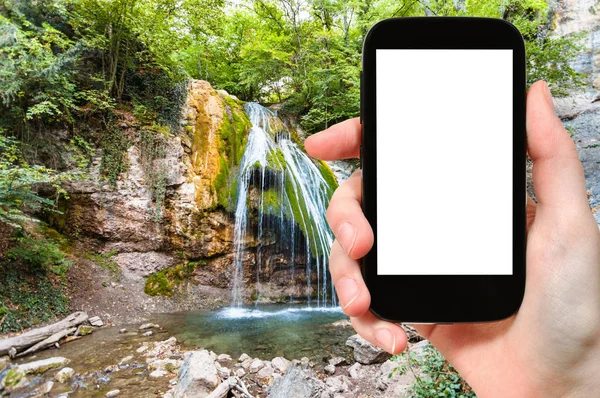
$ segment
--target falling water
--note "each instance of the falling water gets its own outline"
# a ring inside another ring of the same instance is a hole
[[[328,257],[333,237],[324,217],[331,192],[329,186],[317,166],[298,146],[291,138],[290,134],[278,118],[276,113],[256,103],[247,103],[244,108],[252,124],[244,154],[240,163],[235,211],[234,244],[234,271],[233,304],[239,306],[243,304],[244,273],[243,262],[243,255],[248,234],[252,233],[249,218],[250,210],[248,206],[250,189],[254,186],[258,192],[258,212],[256,229],[258,245],[256,251],[256,292],[260,293],[260,274],[264,260],[262,250],[263,234],[270,229],[278,229],[279,239],[289,241],[289,258],[293,282],[294,262],[299,254],[296,250],[303,250],[306,258],[306,298],[309,306],[318,306],[337,305],[332,281],[328,274],[327,265]],[[278,209],[273,209],[273,198],[269,196],[274,192],[276,192]],[[311,298],[311,284],[313,273],[317,274],[313,285],[315,291]],[[277,221],[273,222],[273,216]]]

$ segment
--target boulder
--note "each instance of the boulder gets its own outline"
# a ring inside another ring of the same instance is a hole
[[[45,359],[18,365],[18,369],[25,374],[41,374],[49,370],[64,366],[70,362],[69,359],[62,357],[54,357]]]
[[[325,383],[318,379],[312,370],[308,369],[302,369],[299,362],[294,361],[288,369],[284,376],[276,378],[267,390],[267,398],[311,398],[318,397],[322,398],[331,396],[327,390]]]
[[[382,363],[391,357],[392,355],[367,341],[359,335],[355,334],[346,340],[346,345],[350,346],[354,348],[354,357],[357,362],[367,365],[369,364]]]
[[[178,384],[174,394],[174,398],[203,398],[215,389],[219,385],[220,381],[217,373],[217,369],[211,356],[207,350],[191,351],[188,355],[179,371]]]

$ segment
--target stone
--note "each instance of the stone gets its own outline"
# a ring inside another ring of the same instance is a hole
[[[98,317],[99,316],[89,317],[88,321],[90,324],[91,325],[96,327],[100,327],[104,326],[104,324],[102,320]]]
[[[127,363],[133,359],[133,356],[131,355],[129,356],[127,356],[121,359],[122,360],[118,363],[121,364],[125,364]]]
[[[120,390],[118,389],[114,389],[116,390],[112,390],[106,393],[105,397],[108,398],[112,398],[116,397],[120,394]]]
[[[319,380],[311,369],[301,369],[300,362],[294,361],[290,366],[284,376],[274,378],[273,383],[267,389],[267,397],[272,398],[302,398],[325,397],[330,397],[325,383]]]
[[[163,377],[167,375],[167,371],[163,370],[154,370],[149,374],[149,378],[159,378]]]
[[[264,367],[264,363],[262,360],[258,359],[254,359],[250,364],[249,368],[249,372],[252,373],[256,373],[261,369]]]
[[[329,364],[335,366],[343,365],[347,364],[346,359],[342,357],[334,357],[328,361]]]
[[[49,370],[57,368],[66,365],[70,362],[69,359],[62,357],[53,357],[45,359],[19,365],[18,366],[19,371],[26,375],[29,374],[41,374]]]
[[[140,354],[141,354],[148,350],[149,347],[145,345],[141,346],[135,351]]]
[[[62,369],[55,375],[55,380],[60,383],[65,383],[70,380],[73,376],[74,375],[74,371],[72,368],[66,367]]]
[[[210,354],[206,349],[199,351],[191,351],[188,355],[179,371],[178,384],[174,394],[174,398],[203,398],[215,389],[220,382],[215,364]]]
[[[333,365],[331,364],[324,366],[324,372],[329,375],[333,375],[335,373],[336,369],[337,368]]]
[[[362,378],[364,375],[364,369],[363,371],[362,366],[360,363],[356,362],[347,369],[348,372],[351,378],[355,379]]]
[[[177,373],[177,370],[183,365],[183,361],[175,359],[171,359],[167,358],[168,359],[160,359],[154,360],[148,363],[149,369],[162,370],[173,373]]]
[[[230,355],[226,354],[220,354],[219,356],[218,354],[217,360],[220,362],[230,362],[232,361],[232,357]]]
[[[271,362],[272,367],[281,373],[285,373],[290,365],[291,363],[290,361],[283,357],[275,357]]]
[[[341,328],[352,327],[351,323],[349,320],[345,319],[341,320],[339,320],[331,323],[326,326],[333,327],[337,327]]]
[[[123,328],[119,330],[120,331],[118,332],[122,334],[127,332],[127,329],[125,328]]]
[[[265,366],[257,372],[259,378],[266,378],[272,376],[275,371],[273,367],[269,366]]]
[[[236,376],[240,378],[244,376],[246,373],[244,369],[242,368],[240,368],[236,370]]]
[[[229,368],[220,366],[217,366],[217,371],[218,375],[222,380],[225,379],[229,378],[231,374],[231,370]]]
[[[325,383],[329,391],[333,393],[344,393],[350,391],[351,387],[350,381],[348,377],[344,375],[336,376],[327,378]]]
[[[107,366],[104,370],[105,373],[112,373],[116,372],[120,370],[119,366],[115,364]]]
[[[354,348],[354,357],[357,362],[367,365],[369,364],[382,363],[391,357],[392,355],[367,341],[359,335],[357,334],[349,337],[345,344]]]
[[[251,359],[251,358],[248,354],[244,353],[238,358],[238,362],[243,362],[249,359]]]
[[[75,336],[85,336],[90,334],[94,331],[94,327],[93,326],[85,325],[80,325],[77,329],[75,333]]]
[[[143,330],[150,329],[154,327],[154,324],[152,323],[144,323],[146,324],[142,324],[139,328],[139,330]]]
[[[142,334],[143,337],[148,337],[153,335],[153,332],[150,330]]]

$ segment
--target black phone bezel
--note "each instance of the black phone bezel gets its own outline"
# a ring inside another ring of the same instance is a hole
[[[363,178],[363,210],[373,229],[375,236],[374,246],[362,260],[362,273],[371,296],[371,311],[380,318],[392,321],[411,323],[442,323],[495,321],[509,317],[517,311],[523,299],[525,287],[526,225],[526,146],[525,113],[526,85],[525,46],[520,32],[511,24],[501,19],[466,17],[412,17],[388,19],[379,22],[368,32],[363,45],[363,70],[361,74],[361,112],[362,136],[361,159]],[[377,226],[376,113],[376,49],[513,49],[513,275],[377,275]]]

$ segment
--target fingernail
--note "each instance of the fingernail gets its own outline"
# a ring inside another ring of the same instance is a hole
[[[339,299],[342,304],[342,309],[345,309],[355,301],[359,294],[358,287],[354,279],[347,277],[342,277],[336,285],[336,289]]]
[[[375,338],[378,342],[379,346],[390,353],[394,353],[395,349],[395,335],[388,329],[383,328],[375,331]]]
[[[355,239],[355,230],[352,224],[348,222],[344,222],[338,227],[337,231],[336,236],[340,242],[340,243],[348,255],[352,250],[354,245]]]

